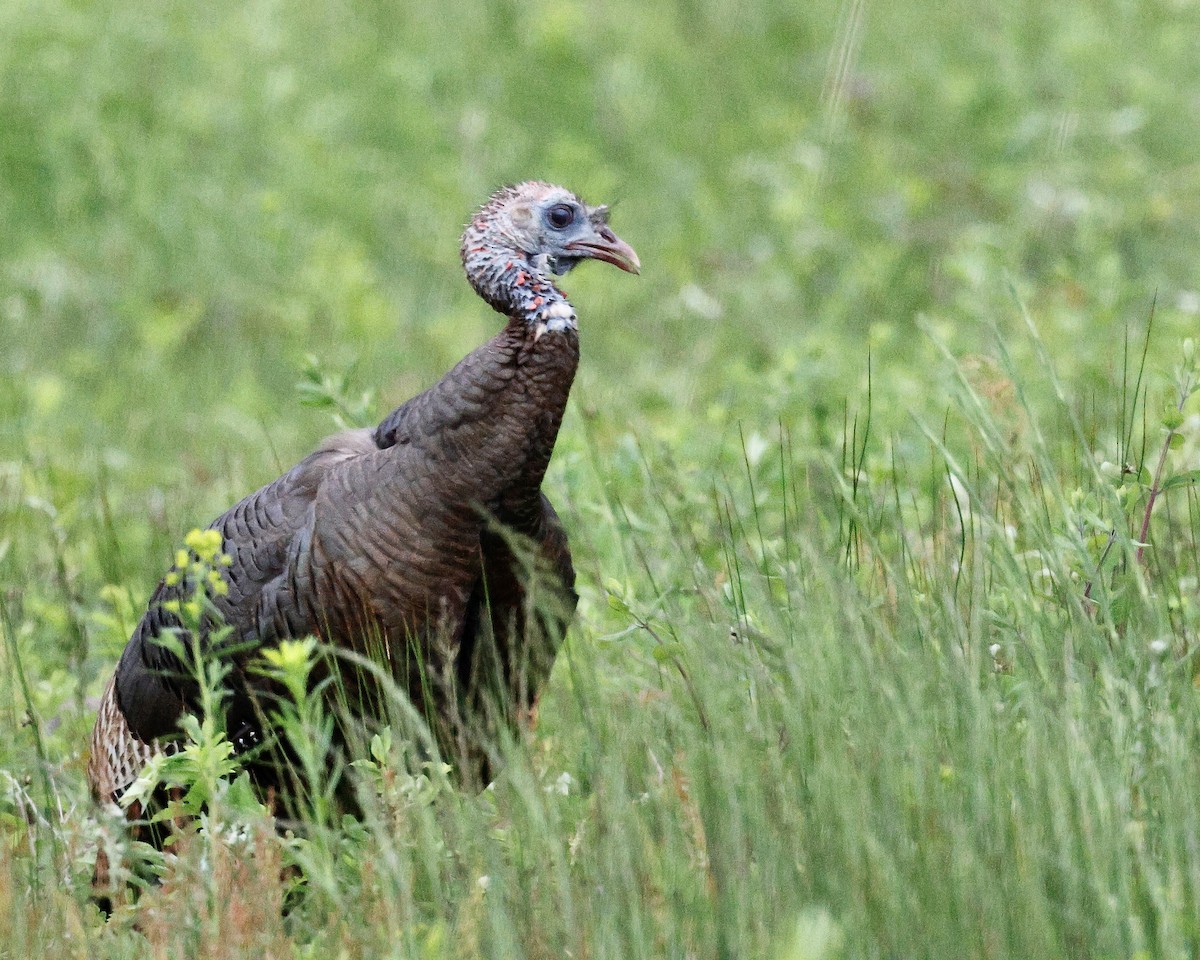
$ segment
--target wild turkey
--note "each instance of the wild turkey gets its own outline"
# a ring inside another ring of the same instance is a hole
[[[250,665],[258,650],[304,635],[382,662],[415,706],[428,717],[446,755],[462,764],[467,782],[487,776],[487,746],[478,737],[528,710],[546,678],[575,602],[574,573],[564,528],[541,489],[579,358],[576,313],[552,280],[586,259],[602,260],[634,274],[640,267],[635,251],[609,229],[607,207],[588,207],[577,195],[546,182],[528,182],[496,192],[467,225],[461,243],[462,262],[473,288],[509,321],[499,335],[470,354],[431,388],[398,407],[375,428],[339,433],[278,479],[244,499],[212,524],[232,562],[224,572],[229,591],[212,599],[232,635],[215,651],[206,625],[199,646],[228,660],[225,727],[236,748],[251,755],[271,734],[262,701],[276,692]],[[119,800],[149,759],[175,736],[182,714],[200,710],[191,672],[156,638],[183,625],[170,608],[189,586],[170,576],[154,592],[104,694],[93,734],[88,777],[94,796],[104,804]],[[527,559],[519,544],[531,545],[536,564],[550,571],[561,601],[543,617],[529,617]]]

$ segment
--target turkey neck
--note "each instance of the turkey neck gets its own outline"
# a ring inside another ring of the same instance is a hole
[[[551,456],[578,361],[577,321],[573,307],[549,277],[545,258],[524,252],[485,209],[468,225],[459,251],[468,280],[481,298],[507,318],[507,324],[493,339],[468,355],[435,386],[397,410],[376,430],[376,442],[382,447],[420,441],[437,467],[439,487],[461,485],[461,496],[519,526],[539,507],[538,492]]]
[[[576,325],[575,313],[566,297],[546,275],[548,261],[545,255],[536,256],[520,249],[511,238],[506,238],[503,225],[494,221],[493,216],[484,208],[468,226],[463,236],[460,252],[462,262],[469,281],[480,297],[497,311],[510,319],[523,321],[535,329],[544,323],[551,329],[574,329]]]
[[[443,379],[387,417],[376,431],[376,442],[382,447],[414,445],[424,449],[441,488],[448,493],[461,490],[461,499],[495,512],[508,522],[517,522],[534,504],[554,447],[578,361],[578,335],[574,328],[551,329],[522,317],[512,317],[497,335],[463,359]]]
[[[513,422],[524,429],[524,456],[518,459],[519,468],[510,474],[504,469],[505,481],[495,507],[503,521],[524,526],[525,510],[533,510],[540,516],[541,510],[538,494],[553,452],[579,359],[579,341],[572,311],[570,327],[546,330],[540,321],[534,324],[524,319],[512,319],[491,343],[503,342],[511,353],[516,391],[521,395],[512,402]],[[560,303],[568,305],[564,297]]]

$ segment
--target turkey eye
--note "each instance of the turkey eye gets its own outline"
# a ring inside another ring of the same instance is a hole
[[[547,218],[550,225],[557,229],[562,229],[568,227],[573,221],[575,217],[575,212],[573,208],[566,204],[559,204],[550,208],[547,214]]]

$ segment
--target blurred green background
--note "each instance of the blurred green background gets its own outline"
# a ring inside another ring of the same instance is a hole
[[[869,405],[874,466],[917,461],[929,450],[916,425],[945,422],[951,378],[936,343],[985,372],[1001,348],[1013,356],[1028,405],[1054,425],[1075,413],[1097,458],[1118,461],[1132,412],[1126,380],[1153,313],[1147,368],[1151,412],[1168,396],[1164,377],[1200,324],[1200,4],[1183,0],[1094,0],[973,2],[536,0],[455,4],[251,0],[133,5],[106,0],[0,0],[0,583],[61,793],[78,803],[89,706],[179,538],[303,456],[332,425],[296,391],[309,355],[373,400],[375,416],[431,383],[500,323],[465,284],[456,255],[460,226],[498,184],[537,177],[614,207],[613,226],[641,255],[640,279],[590,265],[566,284],[581,318],[583,360],[547,487],[569,527],[581,574],[581,637],[626,628],[620,591],[655,594],[721,566],[715,487],[770,512],[771,493],[730,475],[755,467],[782,429],[800,471],[858,444]],[[0,766],[19,776],[34,756],[11,673]],[[1047,437],[1068,484],[1080,471],[1067,431]],[[695,557],[654,534],[678,518],[698,540]],[[1050,362],[1037,362],[1021,309],[1040,331]],[[819,497],[801,505],[843,530]],[[1065,405],[1057,405],[1049,369],[1061,378]],[[998,374],[983,390],[1012,388]]]
[[[5,2],[0,13],[0,258],[4,455],[126,452],[136,482],[184,483],[188,457],[266,477],[259,454],[272,443],[286,462],[309,446],[317,428],[293,407],[293,384],[306,351],[334,365],[360,359],[359,378],[391,404],[427,383],[496,327],[462,281],[455,254],[460,224],[498,183],[540,176],[616,206],[614,222],[644,256],[645,277],[631,284],[605,270],[581,271],[571,285],[585,320],[585,361],[577,399],[615,420],[690,435],[709,414],[767,421],[858,400],[871,344],[885,402],[938,405],[916,319],[923,315],[965,352],[980,345],[980,318],[1008,329],[1016,313],[1009,282],[1024,296],[1069,376],[1089,388],[1107,381],[1126,324],[1144,324],[1156,293],[1164,342],[1196,323],[1194,246],[1200,189],[1200,68],[1191,3],[927,4],[695,2],[643,7],[611,2],[468,3],[446,11],[411,3],[166,3],[150,12],[107,3]]]

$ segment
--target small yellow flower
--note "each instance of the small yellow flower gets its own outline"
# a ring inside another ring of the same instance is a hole
[[[303,640],[283,640],[277,648],[270,648],[262,650],[262,656],[272,666],[286,673],[292,673],[306,668],[316,647],[316,642],[311,637]]]
[[[204,530],[193,528],[184,538],[185,545],[196,554],[200,561],[207,564],[211,563],[222,547],[222,536],[218,531],[210,529]]]

